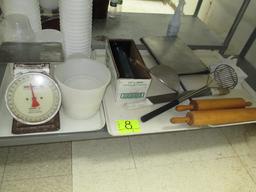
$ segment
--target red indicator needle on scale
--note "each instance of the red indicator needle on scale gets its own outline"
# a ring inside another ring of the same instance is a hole
[[[37,100],[35,96],[32,84],[30,84],[30,88],[32,93],[32,108],[36,108],[36,107],[40,106],[40,104]]]

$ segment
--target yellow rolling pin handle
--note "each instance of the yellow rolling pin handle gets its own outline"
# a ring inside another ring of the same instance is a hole
[[[194,108],[194,106],[192,105],[178,105],[177,107],[176,105],[176,109],[175,107],[176,111],[180,111],[193,110]]]
[[[170,122],[174,124],[178,124],[185,123],[189,124],[191,120],[189,117],[174,117],[170,119]]]

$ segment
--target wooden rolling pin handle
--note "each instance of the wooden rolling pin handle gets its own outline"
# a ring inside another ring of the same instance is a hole
[[[190,104],[188,105],[182,105],[176,106],[176,110],[179,111],[184,111],[188,110],[192,111],[196,110],[203,110],[222,109],[227,109],[244,108],[252,105],[252,103],[248,101],[244,101],[244,99],[240,98],[225,98],[223,99],[207,99],[195,100],[191,100]]]
[[[194,106],[192,105],[178,105],[177,107],[176,105],[176,109],[175,107],[176,111],[180,111],[193,110],[194,108]]]
[[[190,118],[188,117],[174,117],[170,119],[170,122],[174,124],[187,123],[191,122],[190,121]]]

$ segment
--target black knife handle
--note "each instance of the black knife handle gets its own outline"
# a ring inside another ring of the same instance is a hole
[[[175,100],[171,102],[166,104],[167,105],[164,105],[161,107],[155,110],[151,111],[151,112],[144,115],[140,118],[142,122],[145,122],[151,119],[164,112],[174,107],[180,103],[179,100]]]

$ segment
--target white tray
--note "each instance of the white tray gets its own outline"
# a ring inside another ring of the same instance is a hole
[[[60,134],[68,133],[72,133],[85,132],[94,131],[102,129],[105,125],[105,119],[103,110],[103,106],[101,104],[100,110],[92,117],[88,119],[84,120],[78,120],[72,119],[68,117],[63,113],[62,108],[60,111],[60,130],[52,132],[29,133],[27,134],[12,134],[11,130],[12,126],[12,118],[8,111],[7,110],[4,99],[4,96],[6,88],[11,79],[10,68],[10,66],[7,66],[0,90],[0,138],[3,137],[21,136],[38,135]]]
[[[132,110],[123,105],[116,103],[113,90],[110,85],[107,90],[103,101],[106,121],[107,129],[109,133],[113,136],[137,135],[144,134],[157,133],[179,131],[183,131],[203,128],[212,127],[214,126],[195,127],[184,124],[174,124],[170,123],[170,118],[176,116],[185,116],[187,112],[176,112],[174,108],[167,111],[144,123],[140,121],[140,117],[145,114],[163,105],[164,104],[153,105]],[[255,106],[255,99],[250,93],[254,93],[246,82],[244,85],[237,89],[231,91],[231,93],[225,96],[219,98],[237,97],[241,97],[253,103],[253,106]],[[119,120],[136,120],[139,122],[140,130],[138,131],[133,131],[124,133],[119,131],[118,124]],[[192,86],[185,86],[193,89],[200,88],[203,84],[204,86],[205,78],[203,75],[201,80],[196,77],[195,79],[186,77],[185,83],[188,82]],[[144,51],[140,52],[147,66],[151,66],[154,65],[154,61],[148,53]],[[152,83],[150,89],[153,90],[157,89],[160,95],[159,88],[156,84],[155,79],[152,79]],[[104,54],[100,52],[97,52],[97,60],[104,61]],[[188,104],[188,101],[186,101],[181,104]],[[246,122],[242,124],[249,123],[255,123],[253,122]],[[226,126],[227,125],[221,125],[217,127]],[[249,87],[250,91],[247,90]],[[234,123],[230,125],[235,125]],[[206,97],[211,98],[212,97]]]
[[[256,121],[247,121],[245,122],[233,123],[229,124],[225,124],[213,125],[209,125],[209,127],[214,127],[212,128],[217,127],[222,127],[231,126],[242,125],[256,123]]]

